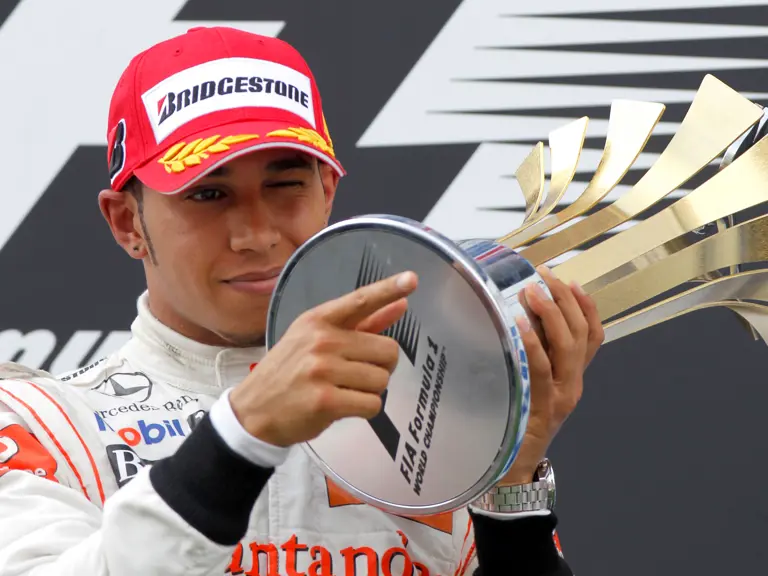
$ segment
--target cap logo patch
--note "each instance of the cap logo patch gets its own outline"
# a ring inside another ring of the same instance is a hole
[[[158,144],[183,125],[202,116],[215,112],[244,107],[265,107],[281,109],[297,115],[315,127],[314,103],[312,97],[312,87],[309,77],[289,67],[269,61],[244,58],[226,58],[205,63],[182,71],[164,80],[143,94],[141,98]]]
[[[119,174],[122,172],[125,165],[126,155],[125,143],[126,137],[126,123],[125,119],[121,119],[115,127],[110,132],[108,136],[109,157],[108,160],[108,171],[111,183],[114,183]]]

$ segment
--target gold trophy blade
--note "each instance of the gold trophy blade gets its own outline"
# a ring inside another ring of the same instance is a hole
[[[684,235],[678,237],[659,246],[637,258],[636,258],[605,275],[595,282],[582,287],[586,290],[590,290],[594,293],[600,290],[604,287],[627,276],[654,264],[659,261],[695,244],[698,240],[691,235]],[[692,281],[708,281],[712,279],[721,277],[723,274],[716,271],[708,275],[704,275],[699,278],[692,279]]]
[[[648,300],[715,270],[768,260],[768,214],[726,229],[655,262],[634,261],[626,267],[634,270],[597,289],[590,283],[583,287],[594,299],[602,322],[612,318]]]
[[[729,302],[727,307],[737,315],[737,319],[742,326],[751,334],[752,338],[756,341],[760,339],[768,343],[765,337],[768,333],[765,329],[768,328],[768,305],[765,305],[748,302],[734,301],[736,302]],[[740,304],[744,304],[750,307],[761,307],[767,318],[757,317],[755,322],[752,321],[752,314],[748,315],[743,314],[741,308]]]
[[[749,128],[760,120],[762,112],[759,107],[711,75],[706,75],[679,129],[657,161],[632,189],[609,206],[521,251],[521,255],[534,265],[539,265],[561,255],[633,218],[672,192],[705,167]],[[628,257],[620,256],[621,261],[607,269],[600,261],[608,250],[603,243],[565,262],[571,265],[561,270],[565,276],[585,278],[589,281],[643,253],[636,250]],[[717,216],[703,223],[711,222],[721,216]],[[665,240],[659,240],[654,246],[662,244]],[[583,267],[584,274],[575,273]],[[619,238],[633,229],[614,237]],[[619,256],[614,253],[612,262]]]
[[[538,209],[528,218],[523,227],[527,227],[548,215],[556,206],[562,198],[575,175],[583,147],[589,118],[583,117],[551,132],[549,136],[549,145],[551,157],[551,174],[548,192],[545,200]]]
[[[583,286],[590,285],[594,291],[608,284],[608,273],[677,237],[734,213],[750,208],[768,200],[768,162],[764,161],[768,150],[768,136],[756,144],[730,165],[666,209],[563,263],[553,269],[555,275],[567,282],[575,281]]]
[[[718,231],[722,231],[734,225],[733,216],[731,215],[726,218],[720,219],[715,222]],[[704,274],[700,277],[692,280],[698,282],[706,282],[724,275],[719,271],[715,271]],[[729,274],[734,274],[740,271],[737,265],[730,267]],[[674,254],[674,251],[669,252]]]
[[[734,226],[733,215],[730,215],[726,218],[717,220],[716,224],[718,232],[722,232],[730,227]],[[730,274],[734,274],[739,271],[737,265],[730,266]]]
[[[747,327],[755,340],[761,339],[768,344],[768,305],[753,302],[727,301],[706,302],[692,307],[655,322],[652,326],[698,311],[710,308],[724,307],[737,315],[739,322]],[[646,326],[628,333],[618,332],[612,326],[607,340],[613,341],[651,326]]]
[[[528,226],[521,227],[496,241],[512,249],[518,248],[565,223],[587,212],[603,199],[624,177],[645,147],[654,129],[660,120],[666,107],[660,103],[626,100],[616,100],[611,105],[606,142],[600,162],[592,179],[584,191],[574,202],[555,214],[550,214]]]
[[[736,301],[738,302],[728,302],[726,307],[738,315],[740,322],[748,328],[752,335],[754,340],[762,339],[764,343],[768,343],[768,306],[760,303]],[[715,304],[720,305],[720,303]]]
[[[518,181],[524,196],[526,207],[524,222],[534,215],[540,205],[543,195],[545,175],[544,166],[544,159],[543,142],[538,142],[516,171],[515,176]]]
[[[752,303],[742,302],[738,300],[749,300],[768,301],[768,270],[761,269],[724,277],[696,287],[639,311],[611,322],[604,324],[605,342],[610,342],[659,324],[696,310],[717,305],[725,305],[734,310],[743,309]],[[754,319],[746,319],[761,335],[765,334],[765,320],[753,321]]]

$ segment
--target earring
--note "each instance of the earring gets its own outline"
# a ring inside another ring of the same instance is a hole
[[[140,248],[139,246],[134,246],[133,249],[134,252],[138,252]]]

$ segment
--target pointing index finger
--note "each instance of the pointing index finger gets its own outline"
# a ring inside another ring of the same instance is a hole
[[[352,292],[318,306],[315,310],[315,314],[332,324],[347,328],[354,328],[363,320],[378,310],[410,294],[417,288],[418,278],[414,272],[406,271],[362,287]]]

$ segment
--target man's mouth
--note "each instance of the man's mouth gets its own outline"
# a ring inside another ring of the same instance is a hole
[[[254,271],[242,274],[231,278],[224,282],[236,290],[257,294],[271,294],[274,289],[281,271],[282,267],[259,271]]]

